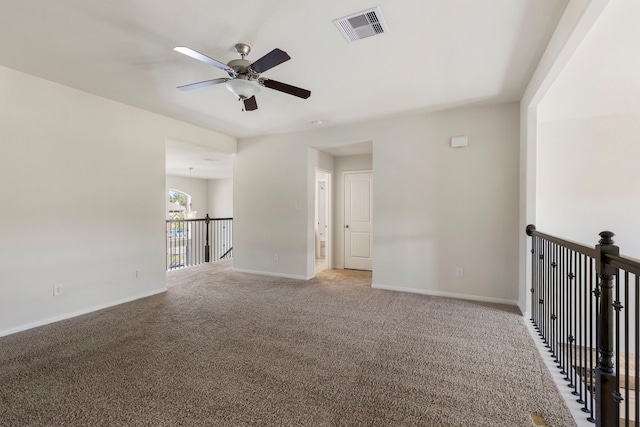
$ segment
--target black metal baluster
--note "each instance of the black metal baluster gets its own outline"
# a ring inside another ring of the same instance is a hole
[[[537,269],[537,258],[536,249],[538,237],[534,237],[532,238],[531,261],[531,275],[532,273],[531,282],[531,286],[530,290],[531,294],[531,320],[534,326],[536,325],[536,320],[537,298],[536,291]]]
[[[590,322],[590,378],[590,391],[591,395],[589,416],[587,420],[595,424],[595,419],[594,408],[596,396],[595,383],[595,369],[597,362],[597,350],[599,347],[598,341],[599,301],[599,296],[600,292],[597,277],[595,273],[595,259],[590,259],[590,287],[592,316],[595,320]]]
[[[625,403],[624,407],[625,413],[625,425],[629,426],[629,384],[630,380],[629,375],[629,367],[630,363],[629,356],[629,312],[628,308],[629,294],[629,273],[625,271],[624,274],[624,283],[621,283],[618,279],[617,286],[618,290],[622,286],[624,286],[624,300],[621,309],[624,308],[624,319],[625,326],[624,337],[624,344],[625,350],[624,354],[625,374],[625,382],[624,386],[625,394],[624,393]],[[618,360],[618,369],[620,369],[620,357],[619,355]],[[620,377],[618,374],[618,384]]]
[[[208,214],[206,214],[205,219],[205,234],[204,261],[206,262],[210,262],[210,249],[209,232],[209,228],[210,218]]]
[[[551,346],[551,353],[557,363],[558,345],[558,282],[558,245],[553,243],[549,252],[549,257],[551,261],[551,300],[549,304],[551,316],[551,332],[550,336]]]
[[[545,251],[545,261],[547,268],[547,286],[544,301],[546,328],[547,345],[546,346],[549,350],[549,352],[553,352],[552,348],[553,344],[553,336],[551,332],[553,328],[553,305],[552,307],[553,300],[552,296],[553,290],[553,276],[554,272],[553,265],[553,243],[547,240],[547,247]]]
[[[544,344],[547,345],[547,341],[545,335],[545,319],[544,300],[545,296],[546,276],[546,267],[545,256],[548,242],[546,240],[542,240],[541,251],[539,255],[540,263],[540,277],[539,281],[540,285],[539,290],[539,301],[538,299],[540,317],[539,318],[539,333],[542,338]]]
[[[558,270],[559,272],[558,264],[560,257],[560,248],[558,245],[554,245],[553,254],[553,263],[550,265],[553,269],[553,318],[552,316],[553,324],[553,351],[554,363],[559,363],[558,355],[561,349],[559,347],[559,334],[560,330],[558,318],[560,311],[560,294],[558,280]]]
[[[600,335],[601,299],[602,291],[600,282],[600,278],[598,274],[598,265],[597,260],[594,260],[596,269],[595,285],[594,294],[595,298],[596,316],[595,328],[596,348],[594,376],[593,390],[594,395],[593,422],[596,423],[598,393],[597,389],[598,385],[598,377],[597,372],[599,361],[600,339]]]
[[[585,322],[583,305],[584,301],[582,281],[583,279],[583,256],[576,253],[576,281],[577,307],[577,316],[578,322],[576,340],[577,345],[576,364],[576,396],[578,397],[577,401],[580,405],[584,403],[583,396],[584,372],[586,368],[583,359],[584,337],[584,326]]]
[[[580,330],[581,326],[580,307],[580,295],[578,281],[579,283],[579,256],[577,252],[573,252],[574,262],[574,267],[572,273],[573,275],[572,284],[574,291],[575,298],[574,299],[574,343],[573,366],[574,366],[573,373],[573,384],[574,390],[573,395],[577,397],[579,396],[580,378],[578,370],[580,361]]]
[[[567,288],[567,353],[565,369],[566,373],[565,379],[568,383],[570,389],[573,385],[572,381],[573,359],[573,346],[575,341],[573,311],[574,313],[574,301],[573,282],[571,278],[572,270],[572,264],[573,252],[567,249],[567,270],[565,279]]]
[[[536,261],[537,253],[536,255],[537,238],[533,236],[532,240],[531,259],[532,264],[531,273],[531,290],[530,288],[531,296],[531,320],[535,328],[536,322],[536,316],[537,300],[536,291],[537,269],[537,259]]]
[[[566,305],[566,298],[564,274],[566,264],[565,263],[565,256],[566,248],[562,248],[560,252],[560,258],[558,275],[559,279],[559,287],[561,295],[559,318],[560,335],[559,339],[560,347],[558,368],[560,368],[560,373],[564,375],[565,374],[564,365],[564,360],[566,352],[566,319],[565,315]]]
[[[616,373],[615,378],[615,385],[614,398],[619,404],[623,399],[620,391],[620,372],[621,361],[620,341],[621,331],[620,324],[621,326],[620,312],[623,307],[620,296],[621,288],[619,280],[618,272],[616,271],[613,276],[613,280],[615,291],[615,299],[612,305],[615,312],[614,334],[615,336],[615,351],[614,356],[615,360],[614,369]]]
[[[638,340],[638,327],[640,324],[640,277],[636,276],[635,287],[633,288],[635,295],[635,318],[636,318],[634,334],[635,338],[636,348],[634,359],[635,363],[635,372],[634,376],[635,382],[635,417],[636,425],[640,420],[640,355],[640,340]],[[629,363],[628,359],[626,363]]]
[[[562,372],[565,376],[564,380],[569,381],[569,370],[570,362],[569,358],[570,350],[570,339],[571,335],[570,328],[570,310],[571,296],[569,283],[567,279],[568,269],[567,265],[570,259],[570,255],[568,249],[565,248],[563,255],[563,273],[561,278],[563,282],[563,290],[565,291],[564,322],[564,341],[563,368]]]
[[[569,382],[568,386],[575,389],[574,381],[574,373],[575,371],[574,366],[575,344],[575,301],[574,282],[575,274],[573,273],[574,269],[574,251],[569,251],[567,280],[569,296],[569,309],[568,313],[569,325],[568,345],[569,344],[568,354],[567,375],[565,379]],[[575,390],[571,393],[575,395]]]

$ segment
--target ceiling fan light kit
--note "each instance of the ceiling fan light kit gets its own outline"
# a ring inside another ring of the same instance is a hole
[[[241,99],[247,99],[253,96],[260,91],[260,87],[257,83],[244,79],[233,79],[226,82],[227,89],[233,93]]]
[[[260,58],[254,62],[245,59],[251,50],[250,46],[240,42],[234,46],[241,59],[235,59],[226,64],[209,57],[188,47],[182,46],[175,47],[173,50],[228,72],[229,78],[220,78],[179,86],[179,90],[190,90],[222,83],[244,103],[244,111],[252,111],[258,108],[255,96],[260,90],[260,86],[275,90],[305,99],[309,97],[311,92],[307,90],[273,80],[260,77],[260,74],[290,59],[287,53],[277,48]]]

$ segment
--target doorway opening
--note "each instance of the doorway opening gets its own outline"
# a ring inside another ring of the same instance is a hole
[[[331,246],[330,241],[330,226],[331,174],[325,171],[316,169],[315,190],[315,217],[314,226],[315,244],[315,274],[330,268],[330,250]]]

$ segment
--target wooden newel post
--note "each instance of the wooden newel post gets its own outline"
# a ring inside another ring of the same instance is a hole
[[[601,239],[596,248],[596,269],[600,282],[600,294],[598,336],[598,364],[596,370],[596,401],[595,406],[596,426],[601,427],[619,426],[619,406],[620,396],[616,389],[616,379],[617,375],[614,359],[614,327],[615,323],[614,314],[613,288],[616,269],[610,265],[604,263],[604,254],[619,254],[619,249],[613,242],[614,233],[608,231],[600,232]]]
[[[210,262],[210,255],[209,234],[209,226],[210,218],[208,214],[206,214],[205,219],[206,230],[205,235],[205,240],[206,238],[205,245],[205,262]]]

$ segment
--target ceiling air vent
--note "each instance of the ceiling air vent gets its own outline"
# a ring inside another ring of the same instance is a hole
[[[349,43],[358,40],[368,37],[386,33],[389,32],[379,7],[370,9],[348,16],[333,21]]]

